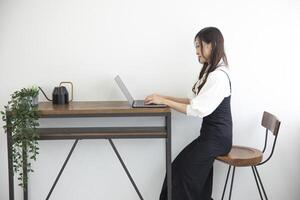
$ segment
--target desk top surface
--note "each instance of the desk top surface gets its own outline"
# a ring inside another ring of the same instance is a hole
[[[141,115],[145,114],[162,115],[165,113],[170,113],[171,111],[170,107],[162,108],[131,108],[127,101],[73,101],[68,104],[64,105],[53,105],[52,102],[39,102],[38,107],[39,114],[41,117],[66,116],[85,116],[92,115],[90,116],[96,115],[94,116],[101,115],[124,115],[128,114],[129,115]]]

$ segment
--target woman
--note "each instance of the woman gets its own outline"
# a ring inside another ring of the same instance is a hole
[[[230,151],[232,144],[232,122],[230,102],[231,90],[231,85],[227,60],[224,49],[224,40],[220,31],[214,27],[207,27],[198,32],[194,40],[196,48],[196,52],[199,62],[204,65],[201,70],[197,81],[192,88],[192,94],[191,98],[177,98],[155,94],[145,97],[145,103],[165,104],[174,109],[187,115],[195,116],[203,118],[200,132],[200,136],[183,149],[172,163],[172,200],[211,200],[213,176],[213,165],[214,161],[217,156],[226,154]],[[160,196],[160,200],[167,200],[167,186],[165,178]]]

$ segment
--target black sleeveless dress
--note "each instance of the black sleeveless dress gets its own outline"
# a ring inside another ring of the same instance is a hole
[[[213,164],[216,157],[222,155],[228,154],[232,146],[232,121],[230,101],[231,95],[224,98],[220,105],[209,115],[203,118],[202,125],[200,132],[200,136],[193,141],[181,151],[172,163],[172,200],[211,200],[213,180]],[[167,191],[166,176],[165,178],[160,196],[160,200],[167,200]],[[227,75],[230,85],[230,92],[231,90],[231,83],[228,74],[222,70]]]

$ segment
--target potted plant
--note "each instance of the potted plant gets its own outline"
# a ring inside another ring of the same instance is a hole
[[[12,135],[12,158],[14,173],[18,174],[19,186],[23,187],[27,185],[27,176],[23,176],[23,165],[27,167],[27,172],[33,172],[31,165],[31,160],[36,160],[36,157],[39,152],[38,143],[37,138],[38,140],[37,127],[39,126],[38,119],[38,114],[37,109],[39,89],[35,86],[27,88],[23,88],[20,90],[13,93],[10,100],[5,107],[4,105],[5,111],[1,111],[2,119],[5,123],[4,127],[6,134],[9,125]],[[9,124],[7,118],[9,114]]]

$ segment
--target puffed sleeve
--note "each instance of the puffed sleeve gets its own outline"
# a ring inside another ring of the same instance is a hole
[[[206,82],[200,91],[199,94],[190,100],[190,104],[187,107],[186,114],[189,116],[195,116],[203,118],[204,117],[212,113],[219,105],[223,100],[225,97],[230,95],[230,86],[229,81],[227,75],[223,72],[219,70],[215,70],[215,71],[210,73],[208,77]]]

